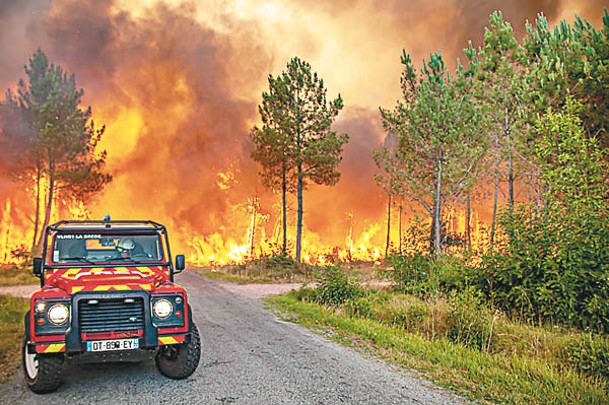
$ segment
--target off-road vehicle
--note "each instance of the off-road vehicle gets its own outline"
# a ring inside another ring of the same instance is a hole
[[[200,359],[200,336],[193,320],[186,289],[174,283],[174,275],[186,268],[184,255],[177,255],[173,264],[166,227],[153,221],[115,221],[106,216],[103,221],[62,221],[49,226],[45,231],[45,240],[42,257],[34,258],[34,274],[40,278],[41,288],[32,295],[29,310],[25,316],[25,333],[22,352],[25,381],[31,390],[37,393],[45,393],[55,391],[61,385],[61,373],[64,361],[84,362],[141,360],[154,357],[159,370],[163,375],[175,379],[188,378],[196,369]]]

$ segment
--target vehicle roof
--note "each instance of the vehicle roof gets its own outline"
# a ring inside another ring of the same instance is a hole
[[[165,227],[158,223],[148,220],[111,220],[107,221],[95,220],[71,220],[67,221],[61,221],[49,226],[49,230],[62,231],[102,231],[106,232],[114,230],[129,231],[137,230],[144,231],[165,231]]]

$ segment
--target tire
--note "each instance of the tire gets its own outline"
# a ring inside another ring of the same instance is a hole
[[[64,360],[64,356],[59,354],[30,354],[27,349],[28,339],[27,335],[24,335],[22,351],[22,363],[25,381],[30,390],[38,394],[43,394],[55,391],[61,384],[61,374]]]
[[[201,352],[201,343],[199,333],[196,325],[192,324],[190,333],[186,342],[179,345],[169,345],[161,346],[156,356],[156,365],[160,372],[167,377],[174,379],[184,379],[192,375],[197,368],[200,360]]]

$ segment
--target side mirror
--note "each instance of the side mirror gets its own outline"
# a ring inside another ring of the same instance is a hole
[[[175,260],[175,269],[174,273],[177,273],[183,271],[185,268],[185,256],[183,255],[176,255]]]
[[[42,258],[38,257],[37,257],[33,259],[33,274],[38,277],[42,277]]]

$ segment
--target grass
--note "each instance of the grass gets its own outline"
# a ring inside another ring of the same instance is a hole
[[[0,286],[27,285],[40,284],[40,279],[34,276],[32,273],[31,267],[20,268],[13,266],[0,266]]]
[[[457,343],[449,339],[441,325],[447,322],[443,307],[450,308],[447,304],[440,301],[428,306],[427,316],[418,316],[419,329],[412,326],[410,331],[400,322],[376,319],[375,308],[383,308],[390,314],[390,307],[409,306],[404,300],[412,300],[412,297],[400,298],[388,293],[375,304],[374,294],[365,307],[368,316],[351,316],[347,306],[329,308],[315,303],[299,300],[308,293],[296,291],[283,296],[272,296],[266,299],[272,306],[281,312],[286,319],[317,330],[332,330],[332,338],[346,345],[359,347],[407,368],[416,370],[435,382],[471,399],[501,403],[609,403],[607,392],[608,384],[604,378],[584,374],[562,361],[559,348],[574,337],[568,334],[564,335],[532,329],[524,325],[499,327],[500,320],[495,321],[495,333],[500,335],[496,341],[501,343],[494,349],[482,350]],[[437,317],[436,325],[429,321],[430,317]],[[503,335],[508,332],[513,335],[509,338]],[[515,344],[508,344],[507,340],[515,340]]]
[[[27,299],[19,298],[7,295],[0,295],[0,382],[5,382],[14,372],[18,367],[21,361],[21,347],[23,332],[23,321],[24,315],[29,307],[29,302]]]

